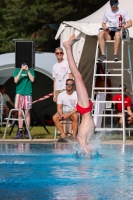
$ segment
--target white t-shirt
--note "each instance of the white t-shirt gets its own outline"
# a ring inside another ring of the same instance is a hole
[[[1,95],[3,96],[3,106],[7,106],[7,102],[11,100],[10,99],[8,95],[6,94]]]
[[[55,90],[59,90],[66,89],[66,81],[69,77],[68,74],[71,73],[68,63],[68,62],[67,60],[63,60],[61,63],[57,63],[53,66],[52,75],[54,79],[55,77],[56,82],[55,86]]]
[[[103,21],[101,22],[106,23],[107,23],[108,27],[119,27],[119,18],[121,14],[122,18],[122,25],[124,26],[126,22],[127,21],[131,19],[128,13],[125,9],[117,8],[119,9],[115,12],[114,12],[111,10],[107,10],[104,14]]]
[[[77,92],[76,91],[72,91],[74,92],[70,95],[67,94],[66,91],[64,91],[60,93],[57,98],[57,104],[62,104],[63,106],[63,112],[71,112],[75,107],[76,109],[76,105],[78,100],[77,96]]]

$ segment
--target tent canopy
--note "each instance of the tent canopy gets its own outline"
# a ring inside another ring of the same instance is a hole
[[[57,39],[61,34],[65,28],[65,27],[69,26],[73,27],[78,30],[78,31],[87,35],[88,35],[92,36],[97,35],[98,31],[101,26],[103,17],[105,11],[110,9],[110,4],[108,1],[105,5],[98,10],[92,14],[78,21],[72,21],[68,22],[64,21],[60,26],[55,38]],[[119,0],[119,7],[123,8],[127,10],[132,20],[133,20],[133,7],[131,6],[132,4],[132,0]],[[129,27],[130,37],[133,38],[133,27],[131,27],[130,29]]]
[[[52,79],[52,67],[57,61],[54,53],[35,53],[35,71],[41,72],[42,73],[46,75]],[[15,53],[8,53],[4,54],[1,54],[0,57],[0,78],[4,77],[8,77],[12,76],[13,72],[15,68]]]
[[[72,48],[73,48],[73,52],[74,58],[78,68],[82,75],[85,84],[89,94],[90,97],[91,95],[91,90],[93,74],[94,65],[96,49],[98,31],[101,26],[104,13],[106,10],[111,9],[109,1],[105,4],[105,5],[95,12],[89,16],[85,18],[78,21],[72,21],[68,22],[64,21],[60,26],[56,35],[55,39],[61,38],[60,39],[60,46],[63,47],[63,42],[67,40],[73,34],[75,34],[76,38],[78,35],[80,38],[79,42],[75,43]],[[133,13],[132,0],[119,0],[119,7],[123,8],[127,10],[131,18],[132,21],[133,19]],[[129,89],[130,92],[131,89],[131,82],[129,77],[129,73],[125,73],[124,76],[124,80]],[[131,27],[130,29],[129,27],[129,32],[131,40],[131,54],[132,56],[133,48],[133,27]],[[111,77],[112,85],[112,86],[116,86],[120,85],[120,79]],[[127,51],[127,47],[125,47],[125,58],[124,63],[125,69],[128,65]],[[109,59],[113,59],[113,45],[109,50]],[[119,53],[118,55],[120,59],[121,57],[121,53],[119,49]],[[133,59],[131,56],[131,63],[133,63]],[[65,53],[65,58],[67,58],[66,54]],[[114,67],[115,69],[115,65],[114,63]]]

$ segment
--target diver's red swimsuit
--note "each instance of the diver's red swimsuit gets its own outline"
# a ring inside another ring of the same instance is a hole
[[[81,115],[85,114],[89,112],[91,112],[93,104],[91,100],[90,99],[89,104],[90,102],[89,107],[85,108],[81,107],[78,103],[76,106],[77,110]]]

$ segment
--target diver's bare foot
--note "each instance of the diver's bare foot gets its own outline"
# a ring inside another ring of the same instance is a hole
[[[74,34],[68,39],[71,40],[75,39],[75,34]]]
[[[63,45],[65,48],[69,48],[76,42],[80,40],[77,38],[75,38],[75,34],[73,34],[69,39],[69,40],[63,43]]]

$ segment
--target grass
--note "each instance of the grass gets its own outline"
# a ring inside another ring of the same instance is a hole
[[[46,127],[48,130],[50,134],[48,134],[46,130],[45,130],[43,126],[33,126],[35,127],[31,127],[30,130],[31,135],[33,139],[53,139],[54,137],[54,128],[56,127],[52,126],[46,126]],[[7,131],[6,135],[6,139],[14,139],[14,137],[16,134],[18,129],[16,128],[18,127],[14,127],[13,131],[12,131],[11,135],[9,135],[11,128],[8,128]],[[5,127],[1,127],[0,130],[0,139],[2,139],[4,133]]]
[[[104,141],[115,140],[123,140],[123,135],[122,134],[111,132],[113,133],[107,133],[103,134],[100,138],[100,140]],[[130,136],[130,138],[128,132],[126,135],[126,140],[133,140],[133,135]]]
[[[54,139],[54,132],[55,126],[46,126],[46,127],[48,130],[50,134],[48,134],[46,130],[45,130],[43,126],[35,126],[30,128],[30,132],[33,139]],[[109,140],[121,140],[123,139],[122,134],[121,134],[117,132],[116,133],[112,131],[113,132],[107,132],[103,134],[100,136],[100,140],[104,141]],[[16,134],[18,129],[16,128],[18,127],[14,127],[13,131],[12,131],[11,135],[9,135],[11,128],[8,128],[7,130],[6,139],[14,139],[14,137]],[[4,133],[5,127],[0,127],[0,139],[2,139]],[[127,141],[129,139],[129,140],[133,140],[133,132],[129,138],[129,136],[127,131],[126,137]],[[99,133],[95,133],[93,136],[94,139],[98,134]],[[57,137],[58,139],[58,134]]]

